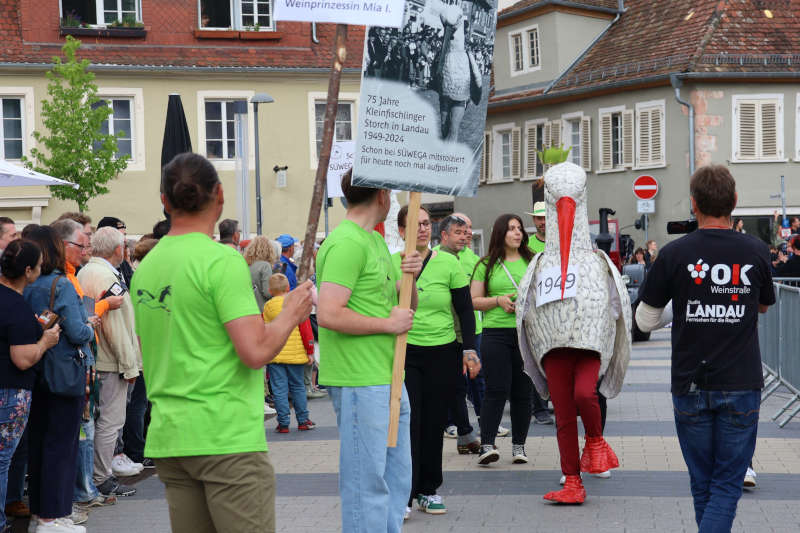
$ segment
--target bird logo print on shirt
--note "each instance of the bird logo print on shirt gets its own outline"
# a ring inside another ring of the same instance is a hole
[[[161,309],[169,313],[171,312],[166,299],[171,295],[171,286],[167,285],[157,291],[159,296],[157,296],[145,289],[140,289],[136,292],[139,299],[138,303],[143,304],[152,309]]]

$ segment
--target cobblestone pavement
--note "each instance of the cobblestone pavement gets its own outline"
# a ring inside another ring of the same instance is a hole
[[[491,533],[512,530],[531,532],[588,532],[608,533],[696,532],[688,478],[675,433],[669,390],[669,330],[656,332],[648,343],[636,343],[622,394],[609,402],[606,436],[620,458],[621,466],[609,479],[586,478],[587,502],[579,507],[559,507],[545,503],[541,495],[557,487],[560,472],[554,426],[531,425],[526,448],[532,463],[525,465],[510,464],[511,438],[497,439],[502,459],[491,468],[477,468],[474,456],[458,456],[454,440],[445,439],[444,483],[440,491],[448,508],[447,515],[433,516],[414,511],[403,529],[408,532],[432,532]],[[277,435],[270,420],[266,425],[271,458],[277,473],[277,531],[303,533],[335,532],[340,530],[339,504],[337,483],[338,443],[333,411],[327,398],[309,401],[311,417],[319,425],[315,431]],[[800,532],[800,422],[794,421],[782,429],[768,418],[786,401],[777,393],[764,402],[754,463],[760,487],[743,495],[734,527],[735,532]],[[114,506],[93,511],[87,524],[89,532],[142,533],[165,533],[170,531],[163,486],[156,475],[151,474],[131,480],[139,490],[135,496],[122,499]],[[24,524],[18,523],[13,531],[24,531]],[[507,412],[503,425],[510,426]]]

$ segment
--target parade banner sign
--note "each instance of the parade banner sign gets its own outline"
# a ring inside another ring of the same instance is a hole
[[[342,197],[341,181],[342,177],[353,165],[354,141],[336,141],[333,146],[328,167],[327,180],[327,194],[328,198],[333,198]]]
[[[377,24],[388,27],[399,27],[402,22],[404,0],[275,0],[275,20],[335,23],[358,25],[364,25]]]
[[[474,196],[477,192],[480,170],[496,24],[497,0],[406,0],[401,29],[375,26],[368,28],[365,42],[353,179],[354,184],[385,188],[466,196]]]

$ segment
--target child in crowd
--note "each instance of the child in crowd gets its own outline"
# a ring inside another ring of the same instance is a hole
[[[308,418],[307,400],[304,379],[304,365],[313,363],[313,338],[310,323],[307,319],[292,332],[282,350],[269,365],[269,376],[278,416],[278,425],[276,429],[277,433],[288,433],[290,418],[289,394],[292,399],[298,424],[298,430],[303,431],[313,429],[316,425]],[[269,322],[276,318],[282,310],[284,298],[289,291],[288,278],[282,274],[273,274],[269,279],[269,291],[272,297],[264,306],[263,315],[265,322]]]

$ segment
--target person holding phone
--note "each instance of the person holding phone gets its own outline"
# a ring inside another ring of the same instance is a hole
[[[13,455],[27,423],[35,377],[33,367],[42,357],[47,349],[55,345],[59,339],[60,327],[56,324],[44,331],[32,309],[23,297],[24,288],[39,277],[42,263],[42,252],[34,242],[18,240],[10,241],[0,257],[0,357],[0,505],[0,530],[5,531],[6,519],[3,509],[6,496],[9,467]]]
[[[529,462],[524,447],[532,415],[531,406],[532,383],[529,377],[524,373],[516,329],[515,301],[519,284],[533,256],[521,218],[513,214],[504,214],[497,218],[494,224],[489,245],[489,253],[477,263],[471,282],[471,296],[474,309],[484,312],[481,352],[486,383],[486,390],[480,418],[481,434],[481,452],[478,459],[479,465],[486,466],[498,460],[500,455],[494,444],[506,401],[509,400],[512,429],[512,461],[518,465]]]

